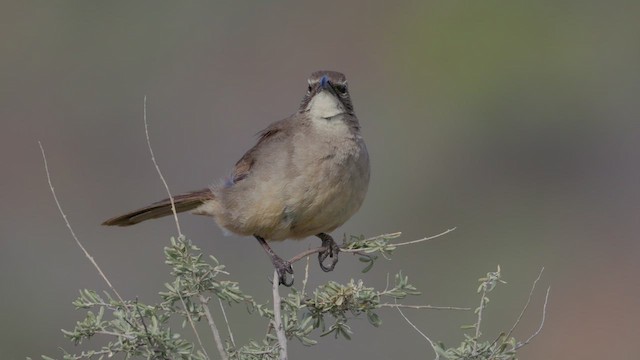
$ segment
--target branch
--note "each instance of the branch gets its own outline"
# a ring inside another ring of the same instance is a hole
[[[288,260],[291,264],[295,263],[308,256],[328,250],[327,247],[319,247],[306,250],[294,256]],[[401,246],[413,244],[435,239],[436,238],[443,236],[457,229],[454,227],[436,235],[415,240],[396,244],[391,243],[388,245],[397,246]],[[363,254],[362,249],[350,249],[345,246],[347,245],[337,246],[340,248],[340,252],[351,253],[356,255],[368,256],[364,252]],[[382,235],[367,239],[367,240],[371,240],[382,237],[394,238],[400,236],[401,232],[393,233]]]
[[[167,183],[156,161],[152,146],[151,147],[147,118],[147,98],[145,95],[144,100],[143,120],[145,127],[145,131],[146,139],[151,158],[152,161],[169,197],[176,226],[179,237],[183,237],[178,218],[174,200]],[[199,294],[199,299],[200,301],[213,334],[216,345],[222,359],[224,360],[228,360],[228,357],[225,351],[219,332],[208,307],[208,300],[201,294]],[[196,336],[202,348],[202,343],[194,326],[193,328],[196,333]],[[185,311],[187,311],[187,315],[193,327],[193,324],[185,305]],[[208,357],[205,350],[204,354]],[[184,306],[184,301],[182,301]]]
[[[550,290],[550,286],[549,288],[548,286],[543,307],[543,314],[541,322],[539,327],[536,332],[529,337],[526,341],[518,344],[515,348],[516,350],[526,345],[532,341],[541,331],[544,325],[545,320],[546,316],[546,312]]]
[[[537,277],[534,281],[531,288],[530,293],[527,300],[525,305],[522,310],[517,319],[508,333],[506,337],[508,340],[511,336],[511,335],[520,322],[529,305],[537,283],[540,279],[544,270],[544,267],[542,267]]]
[[[379,305],[379,307],[401,308],[422,309],[444,310],[471,311],[471,308],[461,307],[438,306],[426,305],[411,305],[392,303],[384,303]]]
[[[235,349],[236,346],[232,331],[225,311],[224,306],[221,299],[219,297],[218,299],[219,303],[223,317],[225,321],[229,335],[231,343]]]
[[[212,316],[209,310],[208,305],[208,300],[200,293],[199,298],[209,325],[213,334],[216,345],[222,359],[224,360],[228,360],[228,357],[224,348],[219,332]]]
[[[279,292],[279,288],[278,275],[277,270],[274,270],[274,276],[272,281],[273,287],[272,285],[273,299],[274,323],[273,325],[277,335],[278,343],[280,347],[279,352],[280,356],[280,360],[287,360],[287,340],[284,328],[282,323],[281,310],[281,298]]]
[[[453,227],[455,228],[448,229],[445,231],[439,234],[428,237],[427,237],[420,239],[401,243],[393,244],[391,245],[398,246],[402,246],[432,240],[439,237],[443,236],[455,230],[456,230],[457,227]]]
[[[476,340],[473,345],[473,353],[475,354],[477,350],[477,344],[478,346],[477,340],[479,339],[480,335],[480,329],[482,318],[482,313],[485,306],[485,302],[487,290],[486,286],[485,286],[482,293],[481,298],[480,307],[479,305],[477,316],[477,321],[475,325],[475,334],[474,339]]]
[[[111,290],[117,297],[121,303],[125,306],[125,302],[106,276],[92,256],[89,253],[80,241],[76,235],[69,222],[66,215],[63,210],[55,192],[51,179],[45,152],[41,143],[42,142],[38,142],[43,157],[46,174],[49,186],[54,199],[60,213],[65,221],[66,225],[75,241],[85,255],[96,269],[102,278],[106,283]]]
[[[182,290],[178,290],[177,293],[180,298],[181,303],[184,309],[185,313],[195,335],[199,345],[201,348],[204,354],[207,359],[211,359],[210,358],[201,340],[201,338],[197,329],[196,328],[190,312],[182,296],[181,291]]]
[[[173,214],[177,229],[178,234],[181,238],[184,235],[182,235],[174,200],[167,183],[155,159],[155,156],[151,145],[150,140],[148,129],[147,116],[147,107],[146,105],[147,99],[146,95],[144,98],[144,102],[143,119],[145,127],[146,140],[151,157],[151,159],[162,182],[165,188],[170,200]]]
[[[304,295],[305,297],[307,282],[308,282],[309,274],[309,269],[310,259],[307,255],[306,262],[305,271],[305,275],[302,284],[303,284],[301,293],[303,297]]]
[[[428,341],[434,351],[436,355],[436,356],[435,360],[438,360],[440,356],[435,344],[434,343],[431,339],[414,325],[404,314],[400,308],[400,306],[395,307],[407,323],[411,326],[423,337]]]

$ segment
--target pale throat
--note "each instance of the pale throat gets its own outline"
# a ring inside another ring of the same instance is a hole
[[[308,107],[309,113],[312,118],[321,118],[329,120],[333,117],[345,113],[343,106],[337,98],[327,91],[322,91],[314,96],[309,103]]]

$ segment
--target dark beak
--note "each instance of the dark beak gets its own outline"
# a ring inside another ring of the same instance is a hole
[[[327,75],[324,75],[320,80],[319,87],[320,91],[325,90],[329,91],[331,94],[338,98],[340,98],[337,93],[329,79]]]
[[[325,75],[321,78],[320,83],[320,85],[322,89],[329,87],[331,87],[330,84],[329,80],[327,75]]]

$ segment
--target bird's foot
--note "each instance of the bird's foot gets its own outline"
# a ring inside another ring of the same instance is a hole
[[[277,272],[278,276],[278,280],[279,284],[288,287],[292,286],[294,282],[293,270],[290,262],[279,257],[277,256],[272,258],[272,262]],[[288,274],[292,275],[288,282]]]
[[[292,286],[294,279],[293,274],[293,270],[290,262],[282,259],[275,253],[267,243],[263,237],[257,235],[253,235],[258,241],[270,257],[273,265],[277,272],[278,276],[278,284],[284,285],[288,287]],[[291,275],[290,281],[287,281],[287,274]]]
[[[322,246],[326,249],[318,254],[318,258],[320,267],[323,271],[328,272],[333,270],[338,261],[338,255],[340,251],[339,247],[330,235],[323,233],[317,235],[322,241]],[[329,264],[325,266],[324,261],[328,258],[332,258]]]

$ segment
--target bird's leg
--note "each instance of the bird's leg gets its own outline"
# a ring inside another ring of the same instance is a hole
[[[315,235],[322,240],[322,247],[325,247],[327,249],[318,254],[319,263],[322,270],[326,272],[332,271],[335,267],[338,261],[338,254],[340,250],[339,246],[336,243],[331,236],[325,233],[320,233]],[[328,257],[332,258],[331,263],[327,266],[323,265],[324,260]]]
[[[277,271],[279,284],[289,287],[294,283],[293,275],[293,270],[291,265],[289,261],[284,260],[275,253],[267,243],[264,238],[254,235],[254,236],[262,246],[267,253],[270,257],[273,265]],[[291,280],[287,283],[287,273],[292,275]]]

